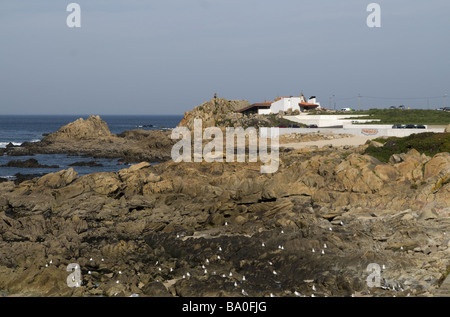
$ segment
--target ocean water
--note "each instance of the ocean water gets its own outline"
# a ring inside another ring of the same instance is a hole
[[[55,132],[61,127],[80,118],[86,119],[89,116],[73,115],[55,115],[51,116],[39,115],[29,116],[31,115],[0,115],[0,148],[4,148],[10,142],[17,146],[25,142],[34,142],[42,140],[44,134]],[[23,156],[13,157],[4,155],[0,157],[0,165],[6,164],[12,160],[20,160],[24,161],[30,158],[35,158],[41,165],[58,165],[58,168],[22,168],[0,167],[0,178],[14,179],[17,173],[26,174],[38,174],[42,175],[53,172],[69,168],[69,165],[76,162],[90,161],[94,161],[103,165],[102,167],[95,167],[75,166],[71,167],[81,175],[98,172],[115,171],[126,167],[119,164],[117,159],[94,159],[87,157],[66,155],[64,154],[53,155],[42,154],[31,156]],[[106,115],[101,117],[108,125],[111,133],[117,134],[127,130],[140,129],[150,130],[161,129],[170,129],[176,127],[182,118],[182,115],[138,115],[116,116]]]

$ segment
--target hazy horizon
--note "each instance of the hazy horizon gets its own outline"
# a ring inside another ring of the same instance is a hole
[[[278,96],[300,95],[302,90],[306,97],[315,95],[323,107],[335,108],[350,107],[356,108],[361,94],[361,109],[403,105],[413,108],[433,109],[450,105],[449,98],[443,99],[450,91],[450,44],[445,33],[450,29],[450,2],[443,0],[417,1],[370,1],[350,0],[341,1],[287,0],[274,1],[264,0],[171,0],[152,2],[141,0],[76,0],[72,1],[42,0],[38,2],[30,0],[0,2],[0,114],[21,115],[76,115],[80,113],[107,115],[181,115],[217,95],[227,99],[247,100],[251,103],[273,100]],[[81,5],[81,28],[68,28],[66,7],[71,1]],[[365,8],[372,2],[381,4],[381,28],[370,28],[365,24],[369,13]]]

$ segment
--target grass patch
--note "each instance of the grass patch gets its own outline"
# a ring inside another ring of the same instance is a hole
[[[420,153],[424,153],[429,156],[433,156],[438,153],[445,152],[450,152],[450,133],[425,133],[413,134],[409,136],[401,138],[397,137],[393,137],[382,139],[374,139],[376,141],[385,143],[380,147],[370,146],[366,149],[365,154],[373,156],[383,162],[388,162],[390,157],[395,154],[405,153],[414,148]]]

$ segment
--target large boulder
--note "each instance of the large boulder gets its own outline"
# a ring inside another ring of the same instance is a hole
[[[108,137],[112,135],[107,124],[98,116],[91,115],[85,120],[81,118],[62,127],[56,132],[49,135],[44,138],[44,141],[52,141],[60,139],[65,140],[63,139],[82,140],[89,139],[93,139],[101,137]]]

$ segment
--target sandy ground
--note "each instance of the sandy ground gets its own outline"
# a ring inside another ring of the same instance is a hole
[[[328,140],[324,140],[304,142],[286,143],[280,144],[280,147],[298,149],[304,148],[310,146],[318,146],[319,148],[330,144],[336,147],[348,145],[346,146],[358,146],[366,143],[368,139],[369,140],[377,137],[359,136],[354,136],[352,137],[347,137],[336,139]]]

